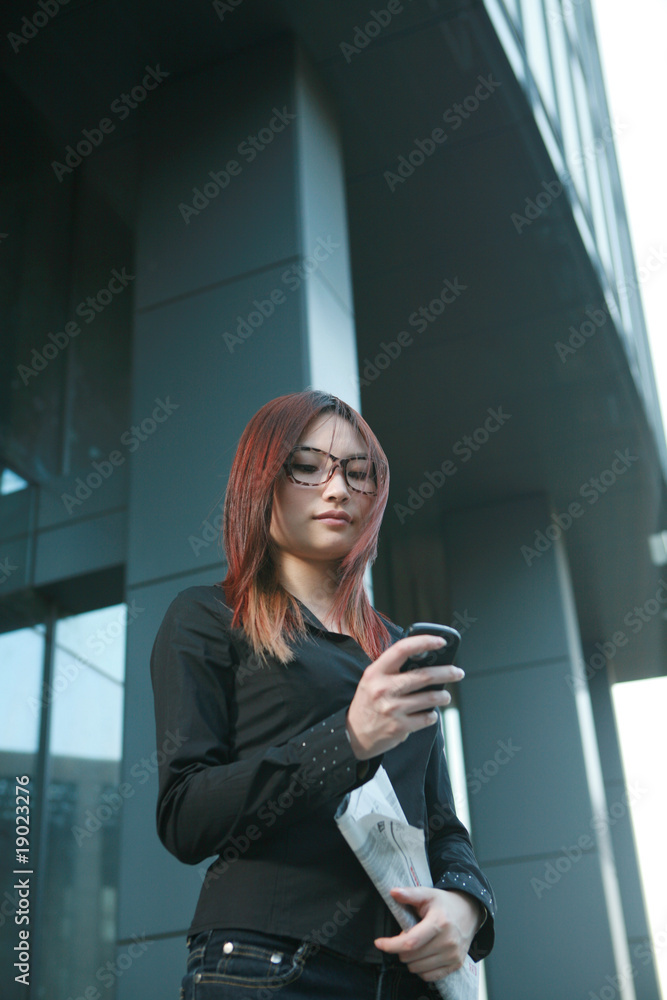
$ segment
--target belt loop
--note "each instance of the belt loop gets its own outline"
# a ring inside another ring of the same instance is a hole
[[[299,964],[303,964],[308,957],[319,950],[319,945],[308,938],[302,941],[295,954],[295,959]]]

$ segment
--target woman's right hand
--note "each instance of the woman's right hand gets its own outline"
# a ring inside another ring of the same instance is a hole
[[[443,690],[433,690],[415,694],[426,685],[459,681],[465,674],[460,668],[453,666],[419,667],[400,674],[400,668],[406,660],[418,653],[441,648],[446,641],[436,636],[417,635],[397,640],[365,669],[347,713],[347,727],[354,755],[362,761],[391,749],[407,739],[410,733],[434,724],[438,719],[438,707],[447,705],[451,700],[450,694]]]

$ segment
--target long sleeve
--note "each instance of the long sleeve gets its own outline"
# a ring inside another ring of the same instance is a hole
[[[486,909],[488,916],[473,940],[469,952],[472,958],[476,961],[486,956],[493,946],[495,933],[494,924],[496,906],[492,888],[479,866],[473,850],[468,831],[456,816],[454,801],[444,750],[444,740],[440,724],[426,771],[425,790],[428,815],[428,853],[435,888],[465,891],[477,899]]]
[[[304,729],[262,746],[262,728],[271,726],[272,706],[266,703],[263,716],[249,699],[249,706],[259,714],[253,719],[259,748],[241,758],[234,743],[238,717],[236,673],[243,670],[231,630],[225,627],[217,606],[197,599],[190,587],[173,599],[157,635],[151,655],[151,673],[155,704],[157,747],[165,747],[159,769],[157,821],[158,835],[167,849],[183,862],[194,864],[222,852],[227,843],[250,843],[276,833],[361,783],[357,770],[359,764],[344,733],[347,704]],[[382,758],[373,758],[362,780],[368,780],[378,768]]]

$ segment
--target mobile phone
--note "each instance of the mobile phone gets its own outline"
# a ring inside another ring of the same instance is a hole
[[[446,644],[438,649],[424,651],[409,658],[401,667],[399,672],[403,672],[420,667],[453,664],[461,641],[461,635],[456,629],[439,624],[426,622],[419,622],[411,625],[404,632],[403,638],[415,635],[434,635],[446,639]],[[444,690],[444,684],[435,684],[419,689],[419,693],[428,690]]]

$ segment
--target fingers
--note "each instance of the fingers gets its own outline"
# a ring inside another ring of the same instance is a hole
[[[421,667],[402,673],[396,678],[392,678],[396,693],[406,694],[419,690],[427,685],[453,683],[462,679],[466,675],[460,667],[453,666],[443,666]]]
[[[433,910],[433,904],[439,901],[433,897],[434,890],[424,887],[410,887],[392,888],[391,895],[401,903],[413,906],[422,918],[415,926],[392,937],[383,937],[375,939],[374,943],[379,950],[398,955],[411,972],[419,975],[427,981],[442,978],[461,966],[466,956],[454,927],[442,922]]]
[[[382,653],[375,663],[383,673],[397,673],[405,661],[415,654],[441,648],[446,645],[445,639],[431,635],[415,635],[398,640]]]
[[[406,720],[424,718],[427,724],[437,721],[438,711],[451,703],[451,695],[446,691],[428,691],[421,694],[417,693],[405,696],[401,701],[398,711]]]
[[[382,950],[394,953],[402,952],[408,955],[412,955],[430,943],[440,932],[438,928],[427,920],[423,918],[409,930],[403,930],[398,934],[391,937],[383,937],[375,939],[375,945]],[[396,889],[391,891],[398,901],[406,905],[415,905],[418,897],[413,897],[408,893],[404,893]]]
[[[392,937],[381,937],[374,940],[374,945],[381,950],[390,953],[411,952],[421,946],[412,938],[407,937],[414,928],[409,932],[404,931]]]
[[[455,667],[430,667],[417,669],[396,677],[392,675],[383,697],[390,703],[394,703],[397,709],[407,715],[429,711],[435,708],[443,708],[451,702],[451,694],[440,686],[446,683],[452,683],[461,679],[464,675],[463,671]],[[436,688],[425,690],[435,684]]]
[[[430,635],[416,635],[399,640],[386,650],[364,670],[347,713],[348,730],[355,755],[362,760],[393,748],[406,739],[409,734],[436,723],[439,719],[438,709],[450,704],[451,696],[442,686],[460,680],[464,675],[463,671],[452,665],[421,667],[400,674],[400,668],[411,655],[424,650],[437,650],[446,643],[442,638]],[[435,690],[423,690],[431,685],[437,685]]]

